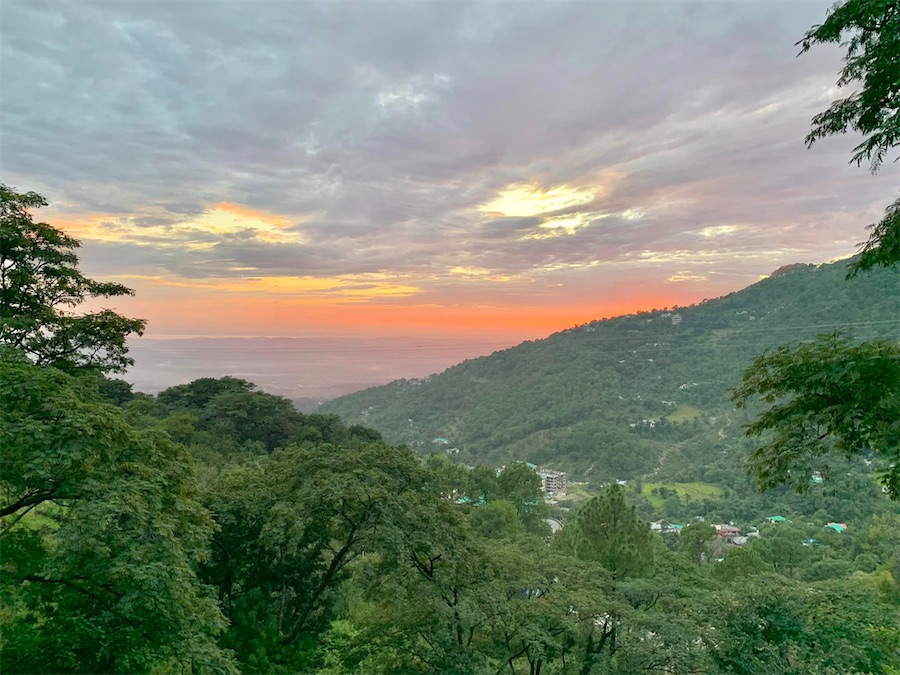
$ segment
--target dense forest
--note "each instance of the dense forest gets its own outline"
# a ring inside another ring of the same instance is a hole
[[[549,382],[542,395],[550,422],[553,400],[573,411],[626,399],[607,420],[654,420],[617,426],[597,420],[571,427],[566,446],[549,438],[521,456],[591,461],[594,479],[548,501],[533,466],[520,462],[468,467],[451,452],[424,453],[385,442],[379,432],[328,413],[300,414],[289,401],[235,378],[205,378],[148,396],[110,375],[128,364],[126,336],[144,325],[108,310],[80,315],[67,311],[88,298],[127,294],[128,288],[93,281],[78,271],[77,241],[31,216],[44,200],[3,187],[3,342],[0,354],[0,452],[2,456],[2,583],[2,670],[12,673],[237,672],[346,674],[481,673],[881,673],[900,668],[900,514],[874,480],[875,465],[865,454],[846,461],[803,496],[779,490],[760,498],[742,476],[739,446],[721,441],[733,432],[713,412],[726,408],[703,383],[719,375],[718,351],[748,350],[734,321],[764,325],[768,316],[800,313],[815,325],[812,297],[840,298],[834,267],[795,271],[716,303],[601,322],[518,348],[523,353],[555,354],[553,343],[594,346],[581,361],[570,351],[585,379],[569,379],[570,392],[585,391],[582,404],[555,393],[550,361],[535,359]],[[879,330],[870,307],[889,307],[891,276],[871,275],[852,304],[858,313],[837,318]],[[504,363],[521,353],[514,350],[458,367],[523,377]],[[771,307],[771,286],[791,283],[799,304]],[[614,351],[600,349],[609,326],[621,340]],[[699,348],[673,330],[708,335]],[[607,368],[608,385],[597,388],[595,363]],[[647,343],[650,332],[655,342],[678,343],[678,352]],[[534,395],[508,382],[510,398]],[[669,394],[668,385],[683,379],[690,386]],[[624,486],[601,478],[628,475]],[[617,375],[616,365],[641,364]]]
[[[889,208],[847,274],[847,263],[791,267],[726,298],[590,323],[459,366],[426,380],[401,382],[346,397],[310,414],[240,378],[203,378],[148,396],[117,377],[131,365],[126,338],[144,332],[145,322],[108,310],[80,311],[132,292],[127,286],[90,279],[79,269],[78,240],[32,217],[47,201],[0,184],[0,668],[5,673],[303,673],[333,675],[887,674],[900,674],[900,359],[897,336],[900,201]],[[865,86],[816,117],[807,142],[853,129],[866,135],[853,157],[877,167],[898,141],[900,10],[894,0],[852,0],[839,5],[800,42],[802,49],[850,36],[840,86],[859,81]],[[547,490],[540,468],[566,469],[572,484]]]
[[[690,307],[678,307],[594,322],[453,367],[440,374],[420,380],[403,380],[327,402],[320,409],[378,429],[391,441],[429,450],[435,438],[446,438],[460,461],[498,463],[520,459],[564,469],[584,478],[604,481],[654,474],[664,481],[726,483],[743,469],[731,459],[747,455],[743,426],[754,411],[735,410],[730,394],[756,355],[781,343],[807,341],[822,333],[835,333],[851,341],[895,336],[900,328],[900,272],[894,268],[875,270],[845,282],[848,260],[830,264],[790,266],[743,290]]]

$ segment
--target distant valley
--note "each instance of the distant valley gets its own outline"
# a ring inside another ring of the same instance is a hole
[[[856,340],[900,336],[900,276],[894,269],[878,270],[845,282],[847,260],[825,265],[790,265],[744,290],[694,306],[661,309],[582,325],[484,357],[467,361],[431,378],[401,380],[324,403],[319,409],[380,430],[390,441],[408,444],[426,453],[439,448],[431,440],[442,437],[457,460],[470,463],[500,463],[521,459],[566,470],[597,481],[647,476],[665,481],[729,483],[729,474],[743,473],[741,461],[748,450],[742,427],[749,419],[747,411],[735,411],[728,392],[739,383],[743,369],[767,347],[814,338],[818,334],[841,331]]]
[[[136,391],[155,393],[173,385],[186,383],[202,377],[234,376],[252,381],[265,390],[292,399],[300,409],[310,410],[322,401],[402,378],[423,377],[463,361],[510,345],[495,338],[477,341],[451,338],[419,337],[352,338],[228,337],[144,338],[130,339],[129,344],[135,363],[125,378],[134,385]]]

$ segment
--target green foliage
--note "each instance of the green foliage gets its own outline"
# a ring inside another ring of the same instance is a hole
[[[800,42],[804,53],[817,44],[837,43],[846,48],[845,64],[837,83],[839,88],[861,82],[862,88],[845,98],[833,102],[828,110],[813,118],[813,128],[806,140],[809,145],[827,136],[855,131],[867,137],[854,150],[853,161],[859,164],[869,159],[873,171],[877,170],[887,153],[900,143],[900,70],[897,63],[897,55],[900,51],[900,8],[895,0],[847,0],[833,7],[824,23],[813,27]]]
[[[900,199],[887,207],[884,219],[867,227],[872,231],[868,241],[863,246],[860,254],[851,265],[848,277],[854,277],[860,272],[870,270],[879,266],[884,267],[895,265],[900,259]]]
[[[289,399],[256,390],[256,385],[238,378],[200,378],[188,384],[171,387],[159,393],[155,400],[135,398],[124,407],[144,424],[156,424],[180,441],[189,445],[204,456],[204,461],[219,462],[224,458],[245,454],[254,455],[295,444],[345,444],[354,439],[364,442],[377,442],[382,438],[378,432],[359,425],[347,427],[336,415],[299,413]]]
[[[121,406],[134,399],[135,395],[132,389],[132,385],[124,380],[113,378],[101,377],[98,382],[99,393],[104,400],[114,405]]]
[[[710,618],[716,629],[710,648],[714,664],[720,672],[753,674],[766,673],[804,674],[809,673],[864,673],[885,672],[898,664],[896,611],[877,601],[867,589],[844,581],[806,588],[770,579],[746,585],[739,591],[728,592],[713,606]]]
[[[170,410],[183,409],[193,411],[201,411],[217,396],[229,394],[239,394],[252,391],[256,386],[243,379],[227,376],[220,378],[200,378],[188,384],[170,387],[158,394],[156,398],[159,403]]]
[[[207,491],[207,502],[221,528],[213,540],[212,558],[202,568],[204,578],[219,589],[220,598],[232,623],[225,642],[235,649],[242,662],[256,669],[300,667],[303,656],[297,645],[314,638],[330,621],[335,589],[347,576],[351,563],[365,553],[372,554],[402,539],[410,524],[426,507],[421,504],[428,494],[420,489],[426,482],[419,460],[408,451],[378,444],[357,444],[346,448],[322,445],[306,448],[290,447],[245,465],[234,465],[223,472]],[[267,616],[269,621],[244,625],[241,616]]]
[[[652,535],[646,522],[638,517],[633,506],[629,507],[620,486],[613,485],[581,508],[574,522],[564,527],[559,537],[559,547],[580,559],[596,561],[618,578],[632,576],[639,576],[647,571],[652,564],[654,549]]]
[[[814,470],[827,471],[824,457],[834,448],[848,457],[870,450],[884,458],[886,464],[883,479],[894,499],[900,498],[900,343],[886,341],[868,342],[856,346],[835,334],[796,347],[784,346],[758,357],[745,374],[743,386],[735,391],[733,397],[739,407],[756,398],[772,405],[747,428],[752,436],[774,431],[771,439],[755,450],[750,461],[750,468],[762,489],[787,482],[802,491],[809,488],[809,477]]]
[[[71,376],[52,368],[40,368],[5,348],[0,351],[0,463],[2,467],[2,536],[3,552],[2,597],[5,619],[3,654],[4,672],[129,672],[186,667],[213,672],[232,672],[231,658],[216,644],[215,636],[224,629],[224,621],[211,595],[197,581],[193,567],[205,557],[213,525],[208,513],[199,505],[188,454],[162,434],[131,429],[118,410],[97,400],[93,380]],[[39,515],[36,528],[28,526]]]
[[[713,567],[713,576],[726,582],[741,582],[753,576],[772,572],[773,568],[766,563],[759,551],[751,547],[736,547],[727,551],[722,561]]]
[[[126,337],[131,333],[142,334],[145,324],[143,320],[126,318],[107,309],[85,314],[75,314],[71,310],[91,298],[109,298],[134,294],[130,289],[119,284],[94,281],[77,270],[78,258],[74,251],[80,246],[79,242],[46,223],[34,222],[30,211],[47,205],[45,199],[36,193],[19,193],[0,183],[0,342],[28,354],[38,365],[50,365],[65,370],[90,367],[102,371],[124,371],[133,361],[127,357]]]
[[[307,415],[242,379],[206,378],[150,396],[97,374],[112,365],[56,359],[67,370],[37,366],[27,349],[0,348],[0,542],[3,547],[0,612],[4,672],[303,673],[334,675],[699,673],[890,673],[900,668],[897,604],[900,600],[900,521],[855,450],[870,445],[890,461],[896,431],[865,387],[847,384],[896,375],[891,351],[848,342],[823,352],[820,342],[800,347],[817,366],[803,370],[788,350],[783,368],[759,372],[790,375],[764,392],[778,405],[798,379],[838,399],[842,409],[817,408],[837,437],[853,440],[833,461],[827,483],[809,484],[811,464],[789,469],[809,490],[802,496],[774,486],[766,497],[755,494],[739,468],[750,444],[736,433],[747,413],[729,410],[724,392],[734,383],[749,340],[778,341],[781,332],[822,321],[868,324],[880,312],[896,311],[895,278],[876,271],[844,293],[841,266],[790,269],[739,294],[680,311],[677,326],[661,311],[601,322],[458,367],[428,383],[382,389],[361,418],[387,420],[402,416],[400,427],[429,449],[434,435],[452,436],[466,459],[499,458],[506,468],[458,465],[441,452],[425,458],[382,442],[379,432],[328,413]],[[701,522],[666,536],[673,554],[645,521],[660,516],[761,522],[763,516],[782,512],[790,521],[767,527],[743,547],[732,547]],[[578,468],[591,483],[572,486],[568,496],[582,508],[552,512],[565,526],[551,538],[537,474],[519,457]],[[828,520],[850,523],[844,533],[822,528]],[[627,489],[608,482],[615,477],[637,478]],[[753,380],[757,396],[770,380]]]
[[[516,505],[506,500],[496,500],[487,503],[473,510],[470,516],[470,521],[475,531],[486,539],[514,539],[524,534],[525,528],[517,512]]]
[[[699,501],[706,499],[715,499],[723,496],[723,488],[711,484],[695,482],[691,483],[670,483],[665,485],[658,483],[642,483],[642,489],[640,493],[647,497],[649,501],[661,507],[664,499],[674,493],[680,498]]]
[[[709,544],[716,539],[716,531],[714,527],[702,522],[698,522],[683,528],[678,536],[679,542],[679,549],[695,562],[700,562],[705,559],[709,551]]]
[[[882,480],[893,499],[900,499],[900,348],[895,340],[866,342],[856,346],[833,335],[795,348],[786,346],[759,357],[745,374],[743,386],[735,390],[734,397],[740,407],[757,397],[773,405],[747,428],[751,436],[773,431],[772,438],[754,451],[749,465],[761,488],[787,483],[805,491],[811,469],[827,470],[828,466],[817,467],[832,448],[848,456],[871,450],[885,460]],[[823,137],[852,130],[868,136],[854,151],[853,161],[871,160],[871,171],[877,170],[887,153],[900,142],[900,76],[896,55],[900,52],[900,6],[893,0],[849,0],[835,7],[822,25],[813,27],[802,41],[804,53],[817,43],[841,42],[848,50],[838,86],[862,81],[863,89],[833,103],[828,110],[815,117],[807,141],[810,145]],[[885,218],[873,228],[872,236],[850,269],[849,277],[878,266],[892,267],[900,261],[900,200],[888,208]]]
[[[897,270],[877,269],[846,284],[847,262],[791,268],[731,295],[677,311],[682,321],[675,326],[662,310],[591,323],[458,365],[423,382],[400,381],[326,402],[321,409],[380,430],[387,440],[430,452],[433,438],[443,436],[461,451],[453,457],[462,463],[499,465],[523,459],[567,472],[574,478],[600,483],[645,476],[645,482],[732,485],[743,469],[740,457],[749,450],[741,428],[750,415],[732,408],[729,391],[740,385],[742,369],[750,365],[755,354],[788,340],[813,340],[823,327],[847,326],[853,340],[894,336],[898,327],[891,317],[900,316]],[[689,409],[694,419],[675,423],[671,419],[683,419]]]

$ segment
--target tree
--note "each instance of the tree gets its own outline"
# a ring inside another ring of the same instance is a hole
[[[51,365],[64,370],[87,367],[105,372],[122,371],[134,362],[127,356],[126,336],[133,333],[142,334],[145,324],[144,320],[127,318],[108,309],[76,315],[71,310],[92,298],[108,298],[132,295],[132,290],[120,284],[96,281],[85,276],[77,269],[79,259],[75,252],[81,243],[46,223],[34,222],[30,211],[47,205],[46,199],[33,192],[19,193],[0,183],[0,342],[24,352],[39,365]]]
[[[537,473],[524,462],[513,462],[505,467],[496,480],[497,487],[495,496],[514,504],[520,518],[528,530],[534,532],[541,532],[547,529],[543,520],[547,512],[547,508],[543,501],[543,495],[541,487],[541,480]]]
[[[713,568],[713,576],[727,582],[741,581],[755,575],[764,573],[772,569],[764,560],[762,556],[756,548],[744,546],[732,548],[726,552],[724,559]]]
[[[762,489],[786,482],[801,490],[808,485],[809,466],[833,448],[849,456],[872,449],[889,462],[882,479],[893,499],[900,499],[900,417],[900,347],[894,342],[873,342],[854,345],[835,336],[823,336],[813,343],[778,349],[760,356],[745,373],[743,386],[732,392],[739,408],[758,398],[767,403],[777,403],[746,428],[749,436],[773,430],[774,438],[753,452],[749,468]],[[887,154],[900,143],[900,4],[895,0],[848,0],[832,9],[824,23],[813,27],[800,42],[803,54],[817,44],[837,42],[847,47],[838,87],[862,82],[862,89],[836,102],[812,120],[813,127],[806,139],[808,146],[829,135],[855,131],[867,136],[854,150],[852,160],[858,164],[869,159],[872,172],[877,171]],[[900,262],[900,199],[888,207],[884,220],[870,227],[872,234],[857,258],[851,262],[848,278],[877,266],[893,266]]]
[[[476,508],[470,515],[470,521],[476,532],[488,539],[514,539],[524,534],[525,529],[514,504],[506,500],[493,500]]]
[[[883,481],[895,499],[900,497],[900,346],[896,342],[878,341],[854,345],[844,338],[834,335],[795,347],[782,346],[757,358],[744,375],[744,384],[732,393],[738,407],[743,407],[756,397],[773,404],[746,428],[749,435],[759,436],[769,432],[766,442],[752,452],[749,468],[763,490],[786,482],[802,492],[808,489],[813,471],[826,471],[825,458],[834,448],[848,457],[870,449],[885,459]]]
[[[243,379],[227,376],[220,378],[200,378],[187,384],[170,387],[157,394],[157,401],[171,410],[186,409],[198,413],[204,410],[215,397],[225,394],[238,394],[252,391],[256,386]]]
[[[614,484],[606,489],[603,494],[590,500],[579,512],[574,522],[568,525],[557,535],[560,546],[580,559],[599,562],[617,578],[642,575],[651,567],[653,560],[653,536],[647,524],[638,517],[633,506],[628,507],[621,486]]]
[[[855,148],[852,161],[860,164],[865,160],[870,161],[872,170],[877,170],[888,152],[900,142],[900,69],[896,58],[900,50],[900,4],[895,0],[849,0],[834,7],[823,24],[814,26],[799,43],[804,54],[815,44],[838,43],[846,47],[845,64],[837,83],[840,88],[859,81],[863,83],[863,89],[832,103],[829,109],[812,118],[813,127],[806,139],[808,146],[825,137],[853,130],[866,136],[865,140]]]
[[[138,431],[126,423],[122,410],[100,401],[93,378],[71,376],[54,368],[41,368],[7,347],[0,347],[0,538],[3,548],[3,569],[0,596],[4,620],[4,672],[169,672],[180,669],[225,673],[234,671],[230,655],[216,644],[216,635],[224,629],[224,619],[208,589],[200,584],[193,568],[205,557],[214,522],[198,502],[192,463],[187,452],[159,431]]]
[[[230,466],[214,481],[206,495],[207,506],[216,514],[219,530],[214,537],[211,560],[200,569],[204,579],[215,586],[231,624],[224,643],[234,648],[242,662],[253,672],[271,672],[281,666],[293,672],[308,672],[308,659],[318,637],[330,623],[338,585],[348,578],[352,563],[363,555],[393,550],[418,528],[409,521],[419,519],[433,495],[422,488],[429,483],[419,460],[409,449],[352,441],[347,448],[323,444],[312,447],[289,447],[255,459],[251,464]]]
[[[900,65],[897,60],[900,49],[900,4],[895,0],[849,0],[833,8],[823,24],[814,26],[799,43],[803,54],[817,44],[838,43],[847,48],[844,67],[837,82],[839,88],[862,82],[862,89],[832,103],[829,109],[812,118],[813,127],[806,139],[808,146],[827,136],[855,131],[866,137],[855,149],[851,161],[859,164],[869,160],[871,172],[876,172],[891,149],[900,144]],[[878,265],[891,265],[900,261],[900,199],[888,207],[886,216],[880,223],[870,226],[872,233],[859,258],[851,267],[851,275]]]
[[[679,550],[695,562],[699,563],[703,560],[709,549],[709,543],[716,539],[716,531],[713,526],[702,522],[698,522],[685,527],[680,533],[678,537],[679,541]]]

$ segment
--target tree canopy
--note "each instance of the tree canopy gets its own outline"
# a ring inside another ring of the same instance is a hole
[[[199,501],[192,456],[160,429],[139,429],[129,424],[123,411],[102,400],[115,390],[113,398],[128,400],[131,387],[108,386],[97,372],[121,370],[128,364],[126,335],[143,330],[143,320],[125,318],[109,310],[79,315],[67,311],[88,299],[131,294],[127,287],[91,280],[78,271],[77,241],[45,223],[34,223],[29,210],[47,203],[36,193],[18,194],[0,185],[0,467],[0,540],[3,546],[0,598],[3,627],[2,655],[4,671],[36,673],[171,672],[183,670],[228,674],[236,669],[232,655],[217,643],[226,622],[209,588],[199,582],[196,567],[206,556],[215,521]]]
[[[88,300],[133,295],[132,290],[121,284],[96,281],[85,276],[78,268],[79,259],[75,252],[81,243],[49,224],[34,221],[31,211],[48,204],[42,196],[33,192],[19,193],[0,183],[0,342],[23,352],[40,365],[49,365],[66,370],[89,367],[102,371],[122,371],[133,362],[127,355],[126,337],[130,334],[142,334],[145,324],[144,320],[127,318],[108,309],[79,314],[71,310]]]
[[[895,0],[849,0],[836,4],[822,24],[813,26],[799,43],[804,54],[817,44],[838,43],[846,48],[843,68],[836,85],[843,87],[861,83],[861,89],[844,98],[834,101],[828,109],[812,118],[812,129],[805,140],[810,145],[827,136],[855,131],[867,136],[854,150],[852,161],[858,164],[869,160],[872,171],[877,170],[891,149],[900,144],[900,67],[897,56],[900,52],[900,4]]]
[[[844,65],[837,83],[838,87],[862,86],[848,96],[834,101],[828,109],[814,117],[806,141],[809,146],[826,137],[851,131],[861,133],[865,139],[853,149],[852,162],[859,164],[868,160],[872,172],[876,172],[893,148],[900,144],[900,32],[900,4],[895,0],[848,0],[836,5],[822,24],[812,27],[799,43],[804,54],[817,44],[838,43],[845,47]],[[880,265],[893,265],[900,261],[900,199],[887,208],[885,218],[869,227],[872,231],[859,259],[852,264],[851,274]]]
[[[883,481],[892,498],[900,501],[900,353],[896,340],[872,341],[857,345],[834,336],[821,336],[815,343],[783,347],[761,355],[745,373],[743,385],[732,393],[739,407],[757,399],[772,406],[747,428],[748,434],[757,436],[769,431],[774,434],[751,455],[750,468],[762,488],[788,483],[802,490],[807,487],[811,469],[819,468],[813,463],[834,448],[849,456],[871,450],[885,458]],[[887,154],[900,143],[900,4],[896,0],[848,0],[833,9],[823,24],[813,27],[801,41],[804,53],[817,43],[840,42],[847,49],[838,86],[862,83],[862,89],[833,103],[828,110],[814,117],[807,141],[809,145],[829,135],[855,131],[867,136],[854,150],[852,162],[870,161],[871,170],[876,172]],[[873,232],[857,258],[850,265],[848,278],[875,267],[892,267],[900,263],[900,199],[889,206],[883,220],[869,227]]]
[[[886,340],[854,344],[836,334],[797,347],[783,346],[761,355],[745,373],[743,386],[733,393],[739,408],[758,397],[771,405],[748,428],[748,433],[757,436],[772,432],[752,454],[750,468],[763,489],[787,482],[802,491],[809,489],[811,474],[827,469],[826,456],[834,448],[848,457],[866,450],[883,459],[884,483],[895,498],[900,497],[900,343]]]

